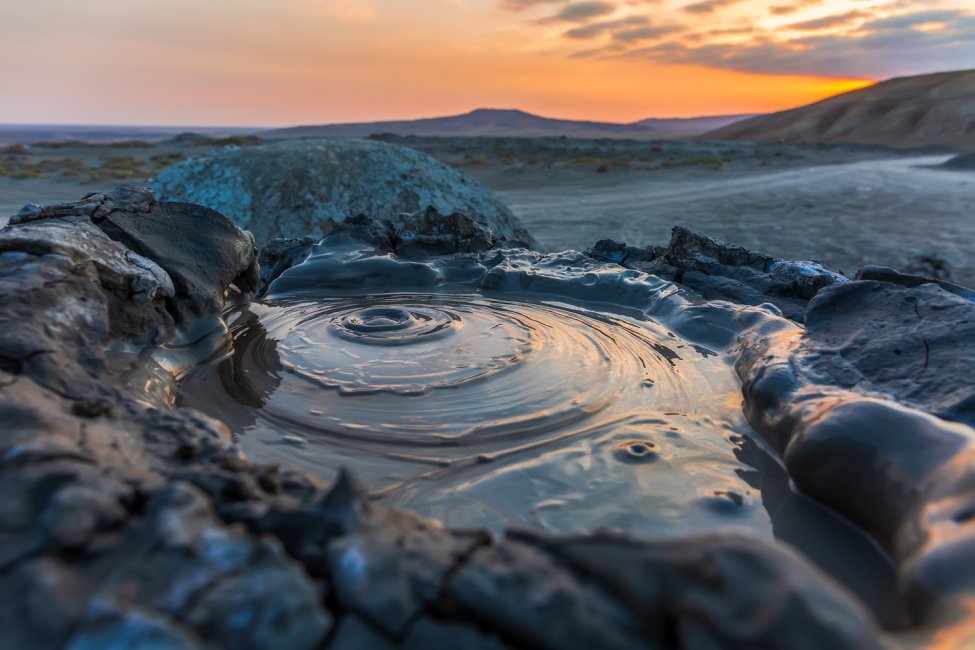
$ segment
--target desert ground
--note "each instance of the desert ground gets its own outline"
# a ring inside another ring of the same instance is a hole
[[[577,185],[541,184],[532,189],[506,186],[502,178],[486,179],[548,250],[583,247],[602,237],[637,245],[666,244],[672,225],[685,225],[730,242],[790,259],[820,259],[830,268],[850,274],[868,262],[901,268],[917,266],[917,256],[931,256],[948,262],[954,280],[972,286],[975,282],[971,254],[975,249],[975,172],[946,172],[934,167],[947,159],[944,155],[863,161],[743,174],[715,174],[708,178],[627,175],[619,179],[595,177]]]
[[[666,244],[673,225],[686,225],[716,237],[785,258],[817,259],[849,275],[868,262],[921,271],[916,258],[924,255],[945,261],[955,282],[975,286],[975,268],[970,257],[975,248],[975,172],[938,169],[952,155],[937,150],[901,152],[879,147],[548,138],[449,138],[388,136],[381,139],[419,149],[473,176],[497,192],[546,249],[585,248],[604,237],[634,245]],[[27,202],[45,203],[77,199],[86,192],[104,190],[121,183],[146,181],[170,164],[226,146],[246,146],[257,139],[237,137],[215,138],[183,136],[158,143],[134,142],[92,145],[75,142],[0,148],[0,224]]]

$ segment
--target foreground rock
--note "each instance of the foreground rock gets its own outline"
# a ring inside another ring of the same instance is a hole
[[[275,237],[318,236],[346,217],[363,213],[377,219],[399,222],[402,214],[419,212],[431,207],[443,214],[464,213],[499,236],[532,244],[533,240],[509,209],[488,189],[459,172],[413,149],[373,141],[346,139],[325,139],[309,141],[287,141],[243,149],[224,149],[203,158],[186,161],[165,170],[152,184],[165,200],[190,201],[213,208],[231,217],[238,226],[252,231],[260,244]]]
[[[975,551],[975,464],[975,385],[967,375],[975,359],[975,294],[959,287],[869,266],[854,281],[825,288],[810,302],[804,332],[745,338],[738,364],[750,422],[782,456],[797,487],[860,526],[896,559],[902,597],[920,620],[948,601],[969,601],[975,594],[975,573],[969,570]]]

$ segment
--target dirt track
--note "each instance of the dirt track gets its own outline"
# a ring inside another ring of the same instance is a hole
[[[672,225],[686,225],[727,240],[784,257],[821,259],[832,267],[851,273],[866,262],[902,266],[913,254],[932,251],[952,263],[955,281],[975,285],[975,173],[947,171],[929,168],[947,159],[941,156],[854,162],[781,171],[686,176],[680,172],[663,174],[629,174],[624,178],[594,174],[589,181],[575,177],[573,184],[543,183],[532,189],[507,189],[498,175],[488,180],[547,249],[584,248],[601,238],[610,238],[636,245],[667,243]]]

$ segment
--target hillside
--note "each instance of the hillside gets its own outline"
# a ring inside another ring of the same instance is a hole
[[[653,129],[658,133],[658,137],[671,137],[675,138],[692,137],[755,117],[757,114],[739,114],[733,115],[707,116],[687,118],[651,118],[635,122],[634,125],[646,126]]]
[[[714,140],[740,140],[764,142],[820,143],[852,143],[882,145],[900,148],[939,146],[975,152],[975,70],[968,70],[891,79],[863,89],[836,96],[807,106],[753,118],[706,133],[699,139]]]
[[[262,133],[262,137],[273,138],[329,137],[334,136],[364,137],[375,134],[388,133],[404,136],[468,137],[475,136],[500,137],[548,137],[661,139],[679,137],[690,137],[742,117],[738,116],[673,119],[651,119],[629,124],[592,121],[582,121],[547,118],[516,110],[478,109],[462,115],[413,120],[304,126],[279,129]]]

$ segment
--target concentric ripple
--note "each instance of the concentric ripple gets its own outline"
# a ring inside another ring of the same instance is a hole
[[[750,489],[734,472],[741,467],[727,438],[741,423],[731,369],[712,354],[680,341],[658,326],[559,303],[498,300],[479,294],[436,293],[286,298],[249,305],[227,315],[235,349],[226,360],[195,372],[183,386],[182,404],[197,407],[231,424],[251,458],[300,466],[330,478],[341,466],[349,466],[393,504],[409,507],[457,525],[531,524],[548,528],[582,530],[597,524],[633,528],[633,518],[644,509],[655,514],[637,528],[673,530],[678,511],[718,490],[747,494]],[[580,500],[591,504],[567,518]]]
[[[404,307],[392,306],[378,306],[361,309],[333,320],[330,324],[334,327],[335,334],[353,342],[366,344],[373,343],[380,345],[402,345],[427,341],[454,333],[456,325],[462,325],[463,321],[458,315],[444,311],[417,306]]]
[[[500,372],[520,362],[531,345],[531,330],[517,320],[497,319],[461,303],[433,308],[413,304],[391,305],[380,304],[361,308],[346,304],[324,303],[299,307],[297,323],[290,323],[293,312],[286,314],[287,326],[279,328],[280,318],[270,317],[264,325],[277,344],[273,357],[254,361],[268,369],[279,363],[286,370],[317,386],[337,389],[340,394],[386,392],[417,396],[433,389],[455,386]]]

